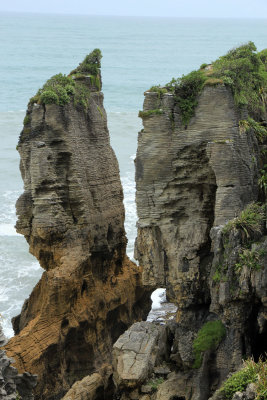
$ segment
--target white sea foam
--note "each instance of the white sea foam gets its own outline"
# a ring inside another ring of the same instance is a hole
[[[134,245],[136,234],[136,224],[137,216],[136,212],[135,195],[135,184],[134,179],[132,175],[128,174],[122,178],[122,182],[124,194],[124,202],[126,214],[125,217],[125,228],[128,240],[127,253],[130,259],[134,260]]]
[[[162,288],[158,288],[153,292],[151,296],[152,304],[152,310],[156,310],[161,308],[161,304],[164,302],[166,302],[166,289]]]
[[[164,323],[169,320],[173,319],[176,313],[177,309],[177,307],[172,303],[168,303],[166,297],[166,289],[162,288],[158,288],[152,293],[151,297],[152,303],[152,307],[150,313],[148,314],[147,321],[151,322],[153,321],[157,321],[161,323]]]
[[[14,224],[0,224],[0,236],[16,236],[18,235],[13,225]]]

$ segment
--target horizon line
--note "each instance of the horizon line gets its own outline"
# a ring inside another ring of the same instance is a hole
[[[165,19],[163,18],[172,19],[204,19],[202,20],[208,19],[221,20],[225,19],[246,20],[254,20],[252,19],[266,20],[267,17],[255,16],[247,16],[243,17],[233,16],[187,16],[186,15],[182,16],[172,16],[150,15],[125,15],[103,14],[90,14],[85,13],[85,14],[69,12],[56,12],[28,11],[0,10],[0,14],[13,14],[32,15],[36,15],[59,16],[69,16],[92,17],[106,17],[129,18],[160,18]]]

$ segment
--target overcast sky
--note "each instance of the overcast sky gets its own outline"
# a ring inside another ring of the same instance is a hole
[[[42,1],[38,0],[0,0],[0,11],[7,11],[49,13],[76,14],[101,15],[136,16],[193,17],[214,17],[267,18],[267,0],[99,0],[46,0]]]

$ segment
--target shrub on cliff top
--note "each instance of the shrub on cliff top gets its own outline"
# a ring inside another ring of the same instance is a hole
[[[263,97],[267,89],[267,83],[266,60],[264,51],[260,53],[256,53],[256,45],[252,42],[248,42],[248,43],[229,51],[226,55],[221,57],[213,63],[212,74],[215,77],[220,78],[224,78],[224,82],[230,86],[233,92],[235,102],[239,107],[246,106],[250,115],[258,119],[265,110],[265,103]]]
[[[255,44],[249,41],[248,43],[229,51],[226,55],[221,57],[206,68],[208,64],[202,64],[199,71],[193,71],[187,75],[183,75],[182,78],[173,79],[163,87],[153,86],[149,91],[167,90],[174,93],[176,102],[181,110],[182,123],[186,126],[194,114],[195,109],[198,103],[197,98],[205,84],[211,86],[223,84],[231,88],[233,93],[235,102],[238,107],[247,107],[250,116],[257,120],[261,120],[264,114],[267,100],[267,49],[257,53]]]
[[[193,349],[195,357],[195,362],[194,360],[193,368],[200,368],[201,364],[202,364],[203,354],[206,350],[215,350],[218,345],[222,340],[226,333],[226,330],[223,324],[219,319],[215,321],[210,321],[204,324],[198,333],[193,343]]]
[[[245,390],[250,383],[255,383],[256,389],[256,400],[267,400],[267,362],[260,359],[257,364],[252,360],[248,360],[244,362],[244,367],[239,371],[235,373],[229,378],[225,381],[220,391],[223,395],[225,400],[232,400],[235,393],[239,391],[241,392]]]
[[[98,75],[99,70],[101,67],[101,61],[102,55],[100,50],[98,49],[94,49],[90,54],[86,56],[82,63],[80,63],[78,67],[70,73],[70,75],[74,75],[78,73],[83,74],[90,74],[94,76]]]
[[[70,102],[73,97],[75,106],[80,105],[84,108],[86,108],[88,104],[88,98],[90,95],[90,91],[88,87],[79,82],[79,77],[84,80],[85,74],[91,74],[91,84],[95,85],[99,91],[100,89],[99,69],[101,66],[101,51],[96,48],[93,52],[86,56],[83,62],[68,76],[61,74],[57,74],[50,78],[30,101],[31,103],[48,104],[56,104],[62,106]],[[74,74],[75,79],[72,78]]]
[[[198,71],[191,71],[188,75],[184,75],[180,78],[176,79],[172,79],[166,86],[167,89],[173,91],[176,104],[179,106],[181,113],[182,118],[182,122],[186,127],[194,113],[194,111],[197,105],[197,97],[201,91],[203,87],[206,77],[202,69]]]
[[[60,74],[55,75],[49,79],[37,93],[37,94],[33,99],[38,102],[42,104],[55,104],[62,105],[67,104],[70,100],[70,96],[74,93],[74,89],[75,83],[72,78],[70,78],[60,73]]]

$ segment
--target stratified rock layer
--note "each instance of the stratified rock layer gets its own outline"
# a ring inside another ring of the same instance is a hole
[[[201,93],[195,115],[186,130],[182,125],[179,110],[174,101],[174,96],[168,93],[159,98],[158,94],[153,92],[145,92],[144,111],[162,109],[164,113],[143,118],[144,130],[139,133],[136,163],[136,172],[138,224],[138,235],[136,245],[136,257],[144,268],[143,278],[145,284],[155,287],[167,287],[169,294],[180,308],[202,300],[203,284],[199,265],[205,256],[209,254],[210,246],[209,231],[213,225],[219,225],[234,217],[250,202],[257,199],[257,186],[258,170],[257,166],[258,146],[254,136],[240,133],[238,124],[240,115],[235,107],[232,94],[224,85],[214,87],[205,87]],[[188,296],[188,291],[193,284],[194,297]]]
[[[23,374],[18,374],[17,369],[12,366],[13,360],[8,358],[3,350],[0,350],[0,400],[14,400],[18,399],[18,395],[21,400],[34,400],[33,393],[32,394],[33,389],[36,385],[37,377],[25,371]],[[3,346],[7,341],[2,331],[2,327],[0,325],[0,346]]]
[[[186,128],[182,125],[180,111],[171,93],[145,92],[143,119],[144,129],[139,133],[136,163],[136,171],[138,226],[138,236],[136,242],[135,256],[143,267],[143,283],[151,288],[166,287],[168,299],[178,305],[177,324],[172,327],[171,348],[170,356],[173,374],[158,390],[157,399],[169,400],[175,398],[198,400],[207,400],[229,373],[239,368],[243,358],[254,354],[256,358],[266,350],[267,316],[266,245],[263,228],[254,236],[250,234],[250,241],[261,241],[256,247],[257,254],[265,254],[260,266],[254,270],[244,266],[241,272],[237,272],[236,265],[246,242],[238,230],[231,233],[227,240],[222,238],[222,225],[239,214],[250,203],[258,200],[258,181],[261,158],[257,139],[252,129],[242,132],[239,128],[239,119],[246,119],[246,113],[241,114],[235,105],[231,91],[222,84],[215,86],[205,86],[199,96],[195,115]],[[226,336],[217,348],[206,352],[200,369],[192,369],[195,357],[193,343],[199,330],[206,321],[221,320],[226,328]]]
[[[21,158],[20,166],[25,189],[17,204],[17,231],[25,236],[30,246],[31,253],[36,256],[45,271],[41,279],[24,305],[21,313],[14,321],[15,337],[11,339],[6,348],[7,353],[15,358],[17,368],[38,374],[37,398],[48,399],[61,398],[74,382],[94,372],[105,363],[109,363],[112,345],[122,332],[133,322],[145,316],[148,310],[142,303],[145,293],[141,287],[140,269],[126,257],[126,240],[124,228],[124,215],[123,196],[119,173],[118,163],[110,144],[106,115],[103,105],[103,94],[91,82],[90,77],[79,78],[79,85],[83,85],[85,94],[90,92],[85,104],[77,104],[73,99],[66,105],[29,103],[27,114],[27,123],[21,134],[18,147]],[[149,306],[149,300],[144,302]]]

